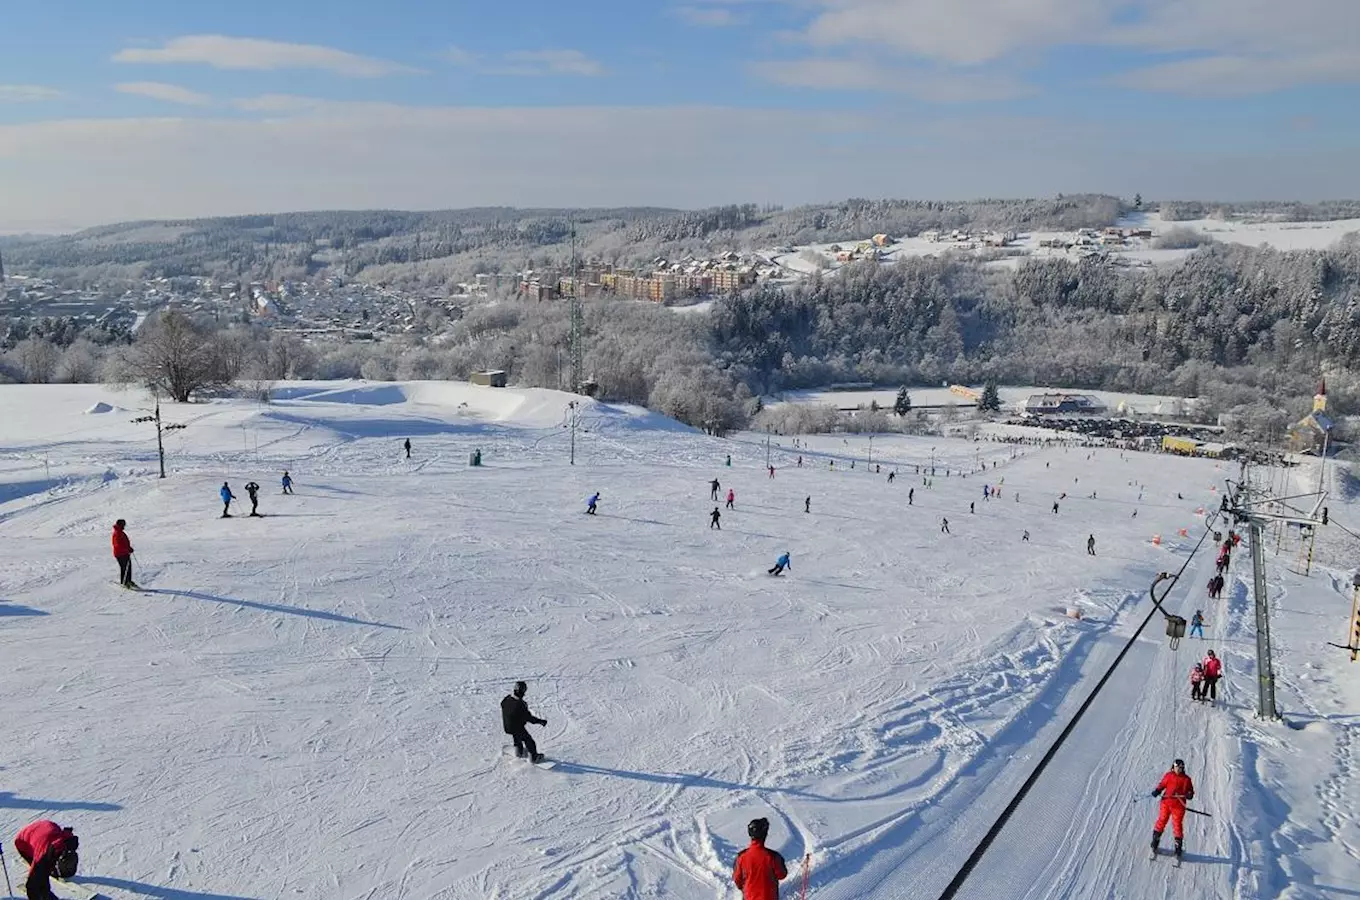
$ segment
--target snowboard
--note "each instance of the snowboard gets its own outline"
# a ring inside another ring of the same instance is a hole
[[[88,886],[78,882],[65,880],[52,876],[50,879],[57,897],[63,900],[108,900],[105,896],[100,894]]]
[[[557,762],[546,758],[538,762],[530,764],[546,770],[550,770],[556,766]],[[507,747],[502,749],[506,756],[521,762],[529,762],[528,758],[516,757],[511,747]]]

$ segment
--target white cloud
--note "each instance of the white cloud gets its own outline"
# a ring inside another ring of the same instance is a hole
[[[862,59],[816,57],[796,60],[755,62],[749,68],[758,77],[780,85],[825,90],[845,90],[901,93],[932,102],[967,102],[1015,99],[1034,94],[1033,88],[1015,79],[979,73],[931,70],[884,65]]]
[[[596,76],[604,74],[606,70],[602,64],[576,49],[557,49],[530,51],[515,51],[496,57],[485,57],[458,47],[451,47],[443,53],[445,58],[456,65],[473,68],[482,73],[494,75],[531,76],[553,75]]]
[[[949,118],[710,107],[425,108],[379,103],[345,103],[276,96],[249,100],[265,117],[77,119],[0,126],[0,230],[26,230],[144,218],[186,217],[300,209],[464,207],[478,205],[669,205],[689,208],[738,201],[794,203],[857,196],[910,196],[941,200],[973,196],[1042,196],[1081,190],[1239,198],[1261,194],[1299,198],[1360,194],[1360,173],[1353,164],[1354,153],[1321,149],[1330,135],[1322,129],[1275,150],[1259,146],[1224,152],[1245,143],[1206,125],[1202,131],[1155,122],[1085,125],[1015,117]],[[1160,134],[1154,153],[1144,139],[1148,130]]]
[[[185,105],[209,105],[213,99],[205,94],[176,85],[157,82],[130,82],[113,85],[115,90],[122,93],[142,96],[167,102]]]
[[[244,70],[316,69],[354,77],[374,77],[418,71],[405,66],[324,46],[218,35],[193,35],[174,38],[159,48],[126,48],[112,56],[113,62],[149,64],[202,64],[221,69]]]
[[[1063,46],[1126,47],[1155,54],[1194,54],[1194,58],[1149,65],[1116,80],[1142,89],[1209,94],[1248,94],[1306,84],[1360,82],[1360,57],[1353,44],[1360,31],[1360,3],[1355,0],[1019,0],[783,0],[792,9],[810,11],[798,39],[816,48],[860,55],[869,47],[900,53],[905,60],[926,60],[962,68],[1005,62],[1033,67],[1045,52]]]
[[[729,7],[717,6],[680,6],[673,9],[673,15],[690,25],[700,27],[724,27],[736,24],[739,20],[734,11]]]
[[[63,98],[67,95],[63,91],[53,88],[43,86],[33,85],[0,84],[0,103],[19,102],[38,102]]]

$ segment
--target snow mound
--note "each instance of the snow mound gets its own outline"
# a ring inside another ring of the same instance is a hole
[[[115,407],[100,400],[83,411],[86,414],[101,414],[115,412]]]

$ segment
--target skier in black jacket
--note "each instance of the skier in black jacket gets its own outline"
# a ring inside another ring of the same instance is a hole
[[[517,681],[512,694],[505,697],[501,702],[503,729],[513,739],[517,757],[523,758],[527,755],[535,763],[542,761],[545,757],[538,752],[535,742],[526,730],[527,724],[547,725],[547,720],[533,716],[523,698],[528,689],[525,681]]]

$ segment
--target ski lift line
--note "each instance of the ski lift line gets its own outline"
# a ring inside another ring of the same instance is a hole
[[[1074,730],[1125,657],[1137,642],[1146,627],[1157,613],[1168,616],[1161,604],[1200,550],[1220,514],[1216,512],[1207,522],[1204,534],[1174,576],[1161,572],[1149,589],[1154,605],[1078,709],[997,819],[970,855],[954,878],[939,896],[938,900],[953,900],[992,844]],[[1170,582],[1159,601],[1154,588],[1164,581]]]

